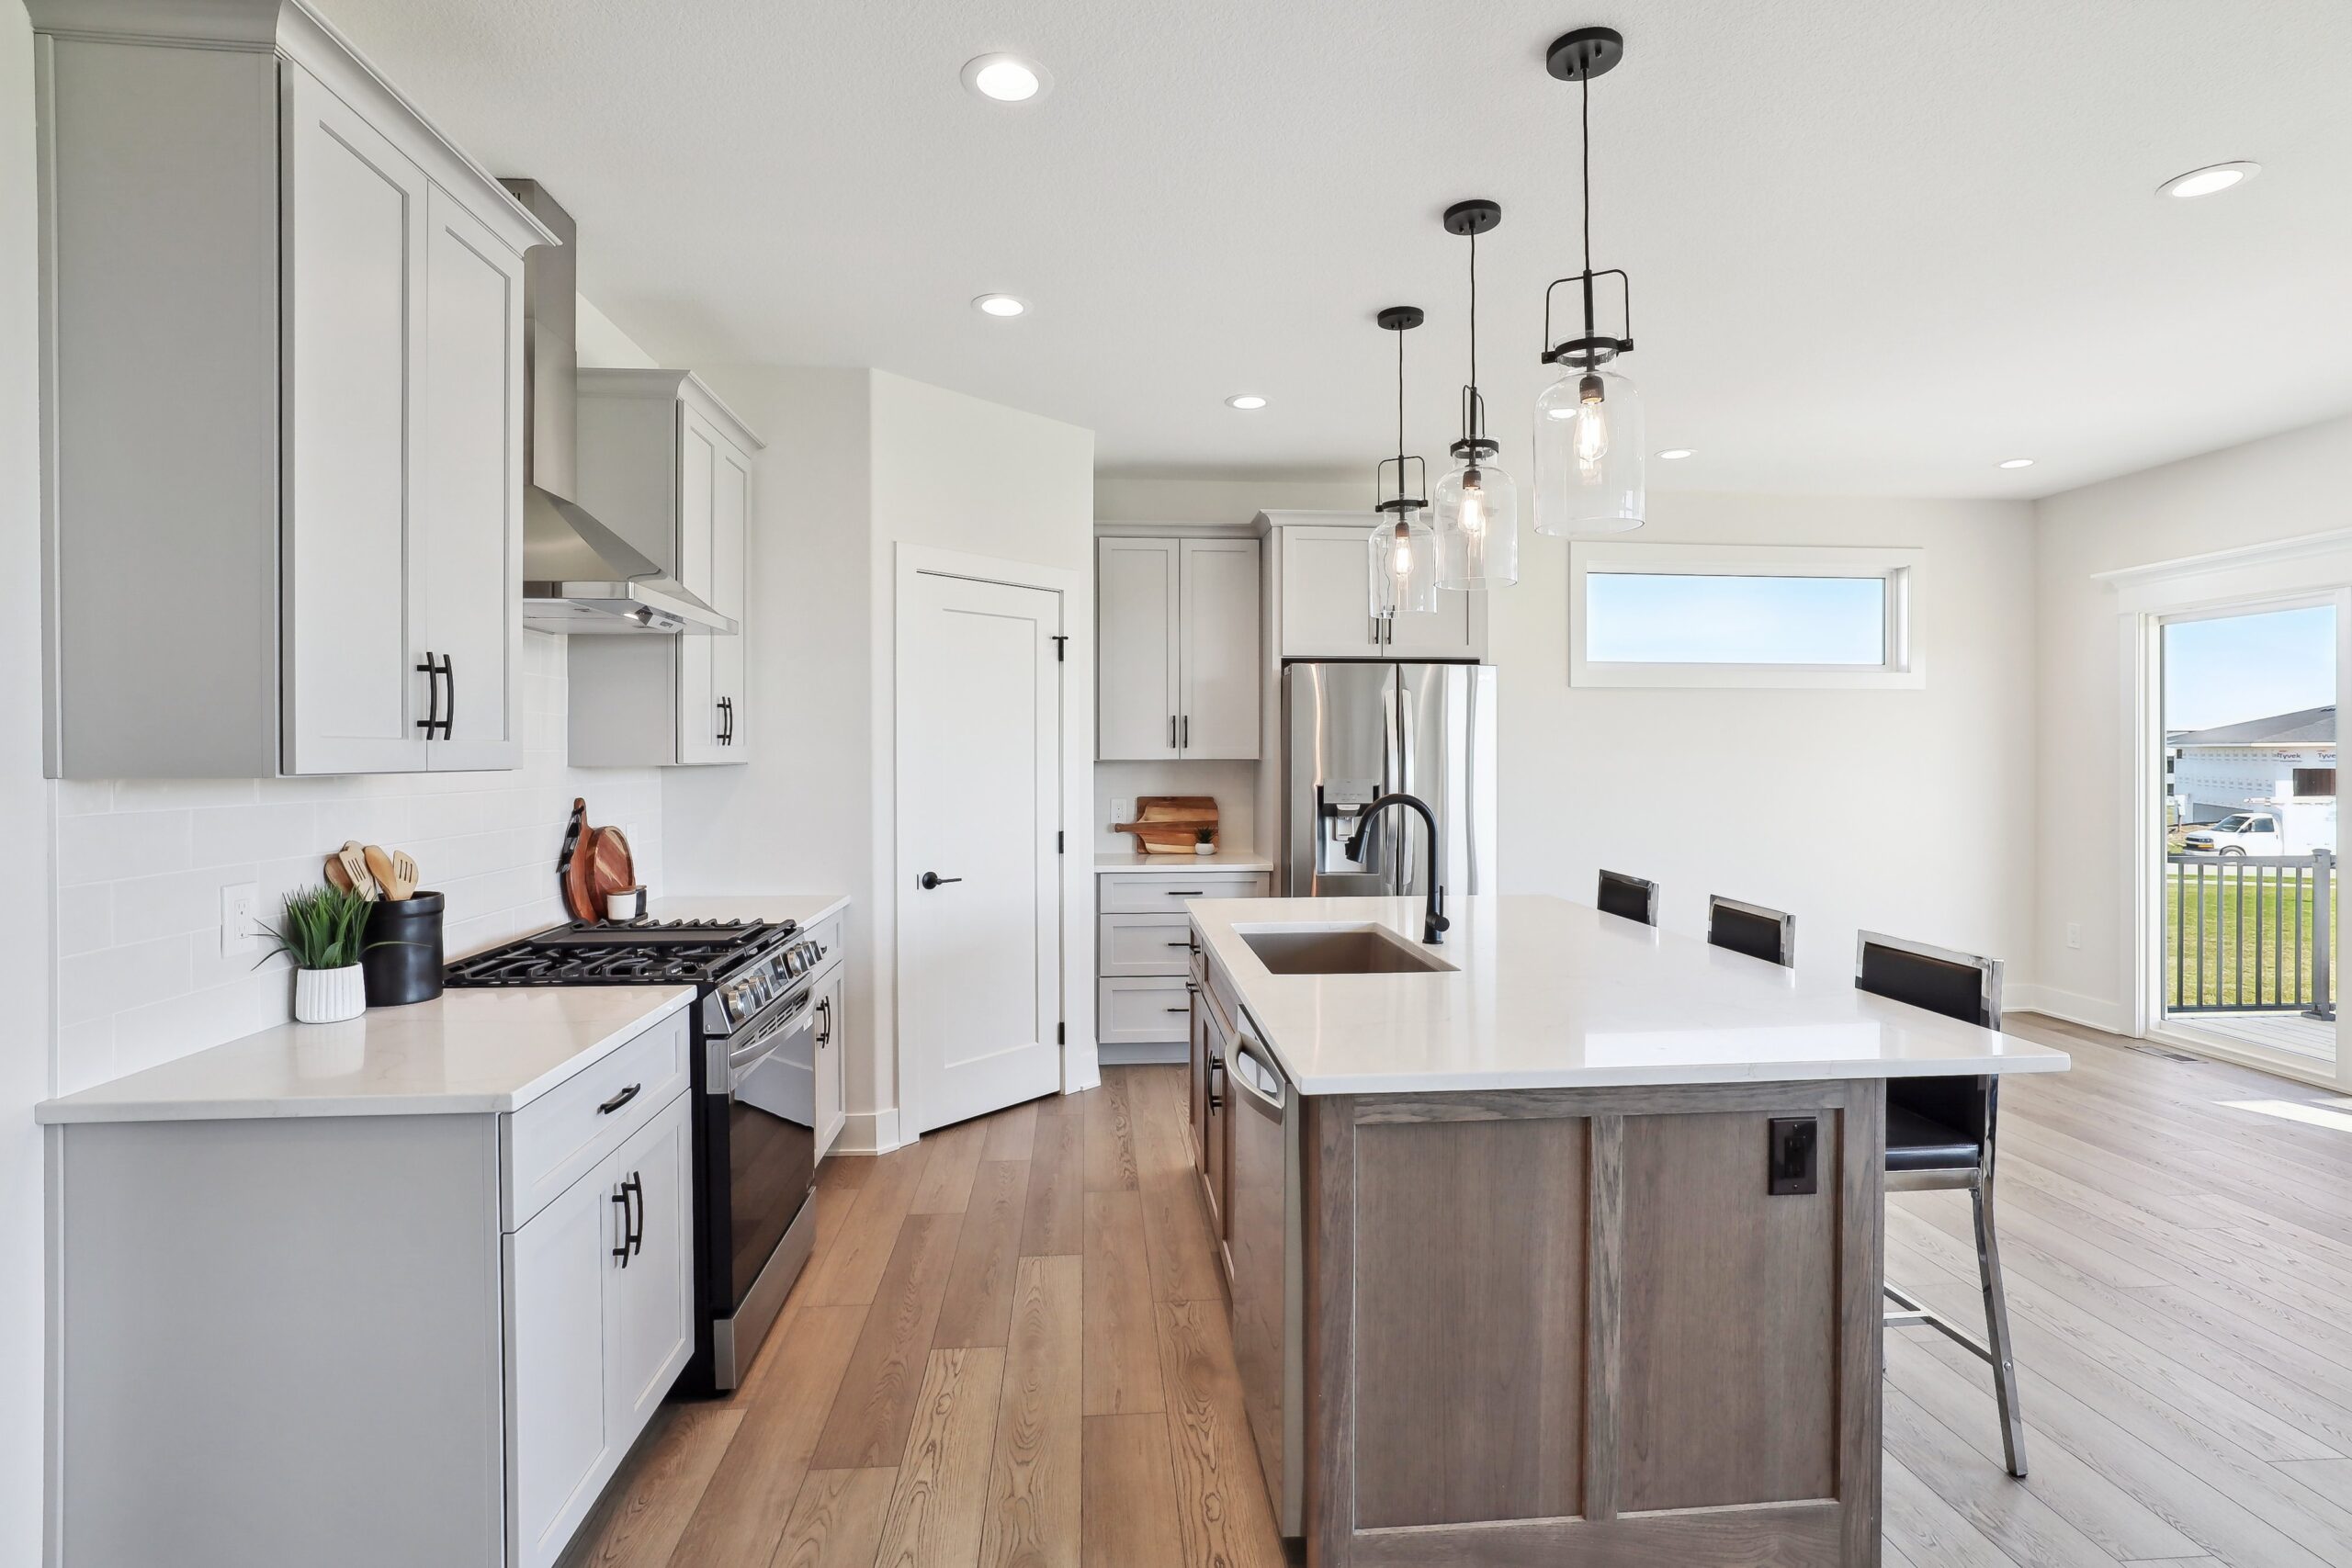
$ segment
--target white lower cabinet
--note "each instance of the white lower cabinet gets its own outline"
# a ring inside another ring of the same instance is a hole
[[[1192,956],[1187,903],[1197,898],[1261,897],[1267,895],[1270,876],[1265,872],[1203,869],[1180,863],[1168,869],[1102,874],[1099,889],[1097,1038],[1102,1046],[1182,1046],[1190,1034],[1192,1010],[1186,987]]]
[[[506,1238],[510,1564],[530,1568],[554,1562],[692,1352],[691,1172],[686,1097],[681,1095],[596,1168]]]
[[[692,1355],[692,1091],[681,1071],[687,1017],[674,1011],[510,1113],[299,1114],[84,1122],[51,1126],[53,1296],[65,1324],[53,1362],[56,1568],[544,1568],[557,1562]],[[362,1072],[356,1042],[347,1066],[330,1040],[316,1047],[324,1071]]]
[[[846,1017],[844,1010],[844,964],[838,963],[831,974],[818,982],[812,1005],[817,1014],[814,1077],[815,1154],[820,1160],[826,1156],[844,1126],[843,1066]]]

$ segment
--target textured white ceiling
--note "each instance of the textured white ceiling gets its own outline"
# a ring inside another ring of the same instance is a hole
[[[1106,469],[1366,469],[1390,441],[1392,342],[1370,319],[1385,303],[1421,303],[1430,322],[1409,339],[1409,441],[1442,460],[1465,355],[1464,244],[1440,231],[1440,210],[1469,195],[1498,198],[1504,223],[1481,243],[1482,368],[1505,465],[1523,464],[1544,282],[1576,267],[1576,93],[1543,72],[1544,45],[1569,26],[1607,21],[1628,34],[1627,62],[1594,85],[1597,262],[1630,269],[1652,446],[1699,449],[1656,481],[1697,488],[1960,495],[2034,495],[2352,409],[2351,3],[2338,0],[1691,0],[1528,5],[1515,0],[322,0],[329,17],[491,167],[541,178],[580,221],[582,289],[655,352],[682,361],[874,366],[1094,428]],[[977,101],[956,80],[965,59],[995,49],[1035,55],[1055,74],[1050,95],[1018,107]],[[2199,202],[2152,195],[2174,173],[2229,158],[2260,161],[2259,179]],[[967,301],[997,289],[1035,302],[1023,321],[985,319]],[[1272,400],[1252,415],[1222,405],[1242,389]]]

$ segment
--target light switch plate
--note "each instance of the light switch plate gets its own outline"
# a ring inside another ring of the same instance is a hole
[[[259,933],[256,919],[258,890],[256,882],[223,885],[220,890],[220,953],[225,957],[253,953],[256,950]]]

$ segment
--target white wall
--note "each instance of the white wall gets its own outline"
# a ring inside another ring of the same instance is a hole
[[[2132,899],[2120,636],[2113,592],[2093,574],[2352,527],[2352,418],[2347,416],[2052,496],[2040,502],[2034,580],[2038,676],[2038,803],[2061,829],[2044,833],[2037,863],[2039,939],[2031,969],[2050,1006],[2104,1027],[2130,1026]],[[2070,949],[2064,939],[2069,925],[2079,927],[2082,946]]]
[[[1095,827],[1091,849],[1097,853],[1128,854],[1136,851],[1134,836],[1111,832],[1116,801],[1130,802],[1143,795],[1207,795],[1217,801],[1220,848],[1229,852],[1250,850],[1271,856],[1274,848],[1272,830],[1261,838],[1254,821],[1260,763],[1244,761],[1164,760],[1097,762],[1093,771]]]
[[[43,1306],[41,1140],[30,1107],[49,1094],[51,1070],[46,836],[47,790],[41,777],[40,584],[34,571],[0,573],[0,818],[17,829],[20,858],[11,896],[0,902],[0,995],[7,996],[13,1025],[0,1039],[0,1562],[30,1564],[38,1560],[41,1540]],[[19,0],[0,0],[0,558],[23,565],[40,558],[36,218],[29,24]]]
[[[57,1093],[75,1090],[285,1021],[290,1016],[291,979],[286,961],[220,953],[220,887],[257,881],[262,918],[272,920],[285,893],[322,883],[323,854],[349,839],[407,849],[419,863],[424,886],[446,895],[445,945],[453,956],[564,920],[555,870],[571,800],[585,797],[595,823],[623,827],[644,880],[661,885],[661,776],[654,771],[571,770],[565,765],[565,639],[526,632],[519,700],[525,744],[525,764],[514,772],[295,779],[64,781],[55,785]]]
[[[1073,617],[1091,628],[1091,433],[881,372],[719,367],[703,374],[771,446],[758,457],[754,563],[746,618],[754,629],[747,713],[758,725],[748,766],[673,772],[665,793],[671,892],[694,893],[842,891],[854,898],[847,1148],[897,1143],[893,938],[896,907],[893,807],[895,561],[902,542],[1080,572],[1088,591]],[[1070,805],[1072,842],[1082,843],[1091,801]],[[1091,990],[1080,986],[1090,1017],[1072,1016],[1072,1040],[1091,1039]],[[1086,731],[1067,738],[1091,753],[1091,698],[1079,716]],[[1091,952],[1079,962],[1091,980]]]
[[[1849,964],[1855,930],[1870,926],[2008,958],[2023,972],[2034,951],[2031,839],[2033,634],[2027,596],[2033,569],[2031,508],[2022,503],[1655,493],[1645,541],[1918,545],[1928,550],[1923,617],[1929,671],[1925,690],[1902,692],[1570,691],[1566,683],[1566,547],[1522,525],[1521,581],[1492,597],[1491,658],[1501,671],[1498,770],[1502,888],[1589,899],[1600,864],[1660,880],[1666,925],[1700,931],[1707,893],[1721,892],[1795,911],[1803,963]],[[1369,477],[1181,480],[1106,476],[1098,488],[1098,513],[1106,519],[1241,523],[1264,507],[1362,511],[1369,505]],[[1984,832],[2004,834],[2006,853],[1986,854]]]

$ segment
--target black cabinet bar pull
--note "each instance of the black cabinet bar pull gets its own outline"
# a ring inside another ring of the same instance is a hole
[[[1168,947],[1191,949],[1192,944],[1189,940],[1182,941],[1170,942],[1163,944]]]
[[[444,654],[441,659],[441,669],[447,690],[447,701],[440,726],[442,739],[452,739],[455,709],[454,660],[452,655]]]
[[[598,1106],[598,1113],[607,1115],[616,1112],[630,1102],[640,1091],[642,1083],[631,1083]]]
[[[428,716],[416,722],[416,727],[423,730],[427,740],[433,739],[440,724],[441,689],[439,682],[439,666],[433,652],[426,650],[424,656],[424,662],[413,667],[417,671],[428,676]]]
[[[1170,750],[1175,750],[1178,744],[1177,736],[1177,730],[1178,721],[1176,716],[1171,715],[1169,719],[1169,739],[1168,745]]]
[[[635,1218],[630,1231],[628,1243],[632,1255],[641,1254],[644,1233],[645,1210],[643,1187],[640,1173],[633,1171],[624,1189],[635,1196]]]
[[[620,1208],[620,1240],[611,1254],[620,1260],[620,1265],[624,1269],[628,1267],[630,1255],[630,1234],[628,1186],[624,1182],[611,1196],[611,1201]]]
[[[1180,747],[1189,749],[1189,715],[1184,715],[1181,720],[1181,731]]]
[[[1166,896],[1182,897],[1204,896],[1204,890],[1197,889],[1174,889],[1166,891]]]

